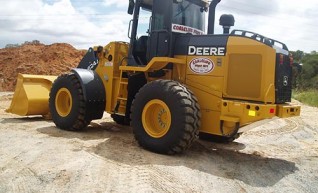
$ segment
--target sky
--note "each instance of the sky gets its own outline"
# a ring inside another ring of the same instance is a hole
[[[132,16],[127,14],[128,0],[0,0],[0,48],[4,47],[8,44],[22,43],[26,41],[38,40],[43,43],[47,44],[58,43],[69,43],[79,49],[86,49],[92,46],[101,45],[105,45],[111,41],[129,41],[128,35],[128,26]],[[284,43],[288,46],[290,50],[302,50],[306,52],[310,52],[314,50],[318,51],[318,0],[302,0],[302,1],[290,0],[222,0],[217,7],[216,18],[216,33],[222,33],[222,27],[218,25],[218,19],[221,14],[232,14],[235,18],[235,26],[231,29],[241,29],[256,32],[270,38],[275,39]],[[142,26],[139,33],[145,33],[147,29],[150,14],[144,11],[141,20]]]

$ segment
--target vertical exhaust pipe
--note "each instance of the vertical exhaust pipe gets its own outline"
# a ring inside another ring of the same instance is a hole
[[[208,34],[214,34],[215,17],[215,11],[217,4],[222,0],[213,0],[210,5],[209,8],[208,24]]]
[[[234,27],[235,21],[234,16],[230,14],[225,14],[221,15],[219,22],[220,25],[223,26],[223,34],[228,34],[230,33],[230,29],[233,25]]]

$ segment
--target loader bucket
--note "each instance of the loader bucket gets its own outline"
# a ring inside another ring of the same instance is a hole
[[[6,111],[6,112],[15,114],[23,116],[34,115],[42,115],[44,116],[49,114],[49,106],[48,102],[49,98],[49,93],[52,86],[53,81],[58,77],[56,76],[48,76],[36,75],[18,74],[18,78],[13,98],[10,106]]]

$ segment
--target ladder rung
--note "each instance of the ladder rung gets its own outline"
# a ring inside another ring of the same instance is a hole
[[[117,97],[118,100],[123,100],[127,101],[127,98]]]
[[[120,84],[124,84],[127,85],[129,83],[127,82],[120,82]]]

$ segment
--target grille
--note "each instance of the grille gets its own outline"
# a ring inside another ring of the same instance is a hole
[[[275,98],[276,104],[280,104],[291,101],[292,83],[292,68],[290,65],[290,59],[288,55],[283,55],[283,61],[281,61],[281,54],[276,54],[276,65],[275,84]]]

